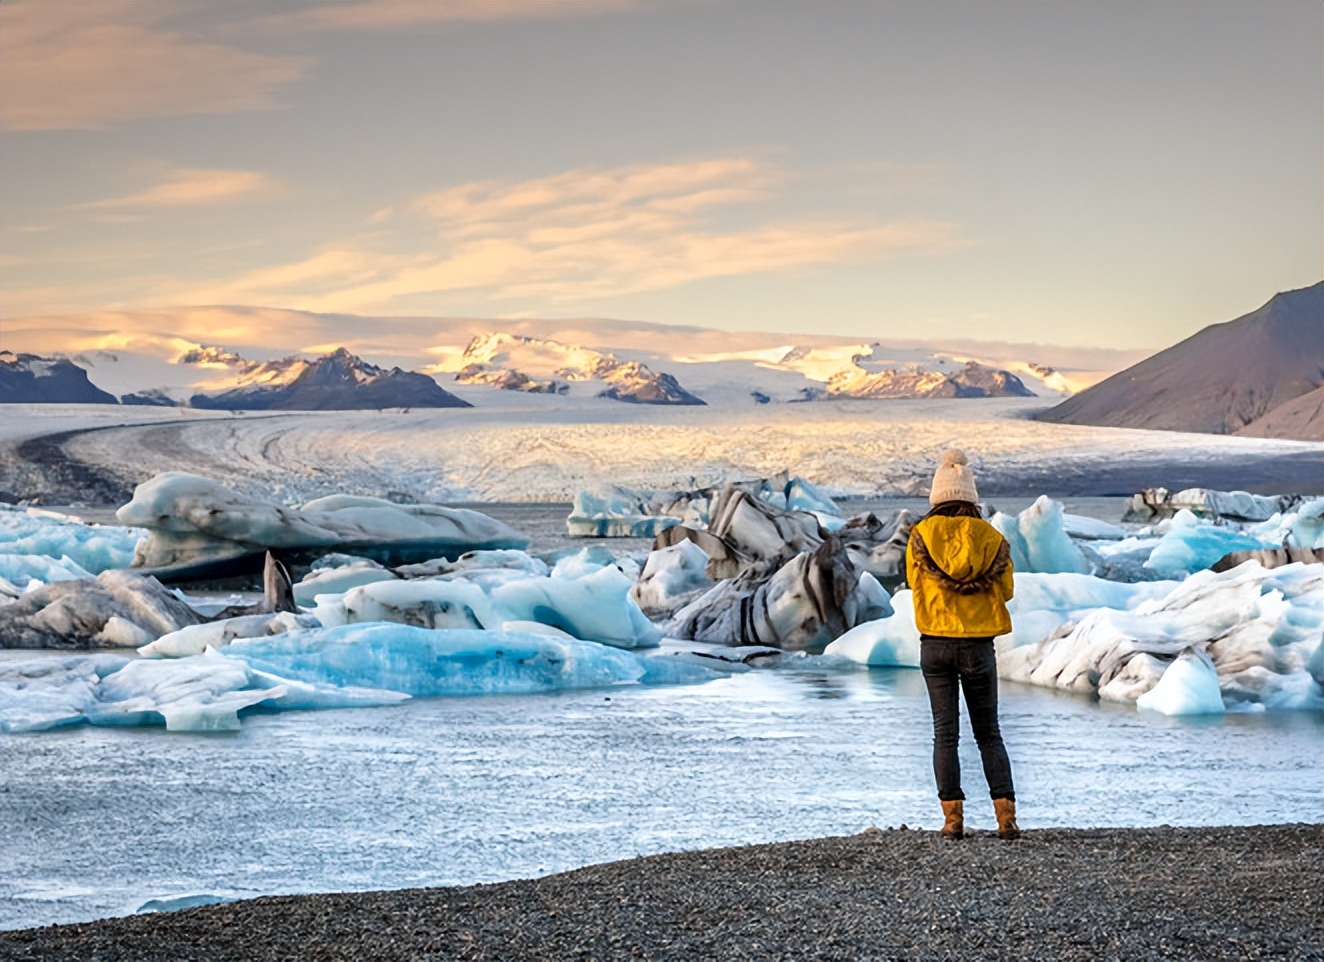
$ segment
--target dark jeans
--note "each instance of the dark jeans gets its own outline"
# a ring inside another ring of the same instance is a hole
[[[940,801],[964,800],[960,777],[958,688],[963,692],[973,731],[981,753],[984,772],[992,798],[1015,799],[1010,763],[999,729],[997,705],[998,685],[993,639],[958,639],[921,636],[920,664],[930,697],[934,731],[933,763]]]

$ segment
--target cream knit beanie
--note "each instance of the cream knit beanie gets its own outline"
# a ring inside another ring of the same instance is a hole
[[[929,500],[933,506],[948,501],[961,501],[979,504],[979,498],[973,474],[969,467],[966,455],[960,449],[949,449],[943,454],[933,479]]]

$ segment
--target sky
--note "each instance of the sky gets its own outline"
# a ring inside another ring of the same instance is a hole
[[[1315,2],[1053,3],[616,2],[602,0],[237,3],[122,0],[8,0],[0,5],[0,347],[5,318],[188,305],[249,305],[378,317],[615,318],[728,330],[805,332],[880,340],[960,338],[1156,350],[1324,276],[1324,5]]]

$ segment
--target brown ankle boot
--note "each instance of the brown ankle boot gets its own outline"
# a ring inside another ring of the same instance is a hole
[[[940,837],[960,840],[964,837],[963,818],[963,800],[941,801],[941,805],[945,818],[944,826],[940,831]]]
[[[1021,831],[1016,821],[1015,803],[1013,799],[1003,798],[993,799],[993,801],[998,828],[998,836],[1003,839],[1013,840],[1020,837]]]

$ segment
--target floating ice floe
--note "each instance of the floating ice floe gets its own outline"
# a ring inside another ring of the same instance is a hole
[[[844,523],[837,505],[827,494],[807,480],[783,473],[772,478],[686,491],[640,491],[616,484],[605,483],[576,493],[567,523],[568,534],[575,537],[654,537],[667,528],[679,524],[704,529],[718,512],[717,502],[728,488],[744,492],[752,498],[769,503],[779,509],[811,514],[830,532]]]
[[[1068,572],[1083,573],[1089,570],[1087,560],[1065,529],[1063,508],[1061,504],[1041,495],[1033,504],[1014,517],[998,512],[990,519],[990,523],[1001,532],[1009,543],[1014,571],[1021,572],[1060,573]]]
[[[83,649],[145,646],[167,632],[204,621],[200,615],[154,579],[124,570],[109,570],[92,579],[58,581],[26,591],[20,598],[0,607],[0,648]]]
[[[341,595],[319,594],[313,613],[324,626],[384,621],[430,628],[499,629],[511,622],[537,623],[560,630],[575,638],[621,648],[655,647],[662,635],[629,594],[635,580],[614,565],[601,565],[582,555],[567,556],[549,573],[545,565],[524,555],[524,564],[511,553],[468,558],[441,575],[407,580],[383,580],[357,586]],[[486,569],[484,560],[497,566]]]
[[[319,559],[301,581],[293,586],[293,598],[300,606],[313,606],[316,602],[316,596],[320,594],[342,594],[357,586],[378,582],[398,580],[398,576],[374,560],[339,554],[333,554]]]
[[[342,495],[317,499],[295,509],[242,496],[209,479],[180,472],[166,472],[138,486],[131,501],[116,512],[120,521],[148,529],[149,536],[138,544],[132,564],[166,577],[194,576],[223,571],[266,550],[334,549],[396,563],[458,553],[477,548],[525,548],[529,540],[503,523],[476,511],[433,505],[399,505],[382,499]]]
[[[871,574],[856,567],[837,536],[830,536],[817,549],[801,552],[782,565],[758,564],[735,577],[723,581],[676,613],[664,630],[668,637],[736,646],[759,645],[794,651],[822,652],[828,644],[852,628],[892,614],[889,594]]]
[[[1009,679],[1096,695],[1105,700],[1133,702],[1157,685],[1178,656],[1188,648],[1206,654],[1215,668],[1224,703],[1237,708],[1324,709],[1324,664],[1322,660],[1324,565],[1291,565],[1271,570],[1252,561],[1226,572],[1201,571],[1156,596],[1153,585],[1135,585],[1129,606],[1082,608],[1044,640],[1004,650],[999,659],[1000,674]],[[1106,582],[1100,582],[1100,594],[1117,590]],[[1152,700],[1156,704],[1169,704],[1165,693]]]
[[[224,651],[166,660],[134,660],[110,654],[0,663],[0,732],[36,731],[83,723],[98,725],[162,725],[171,731],[225,731],[240,727],[240,713],[258,706],[270,711],[389,705],[416,696],[523,694],[580,688],[701,683],[720,676],[717,672],[674,658],[650,658],[606,646],[540,633],[432,630],[391,623],[298,631],[261,639],[236,640]]]
[[[1266,520],[1275,514],[1282,514],[1303,500],[1301,495],[1260,496],[1243,491],[1227,492],[1204,488],[1185,489],[1174,493],[1164,487],[1145,489],[1132,496],[1123,517],[1124,522],[1146,523],[1175,515],[1184,510],[1206,519],[1256,522]]]
[[[1183,509],[1165,524],[1164,532],[1143,566],[1167,577],[1178,576],[1208,568],[1230,552],[1276,547],[1250,535],[1203,521],[1188,510]]]
[[[1195,648],[1187,648],[1170,664],[1165,668],[1154,687],[1137,697],[1136,702],[1138,708],[1173,715],[1221,714],[1225,711],[1216,667],[1207,654]]]
[[[0,575],[23,588],[31,579],[43,582],[62,580],[61,571],[75,572],[74,577],[89,577],[111,569],[131,566],[138,543],[148,535],[142,528],[87,524],[75,517],[39,509],[0,503]]]
[[[162,635],[154,641],[137,649],[138,654],[145,658],[176,658],[201,654],[208,648],[219,649],[238,639],[251,638],[322,626],[314,615],[289,612],[275,612],[244,615],[184,627]]]

